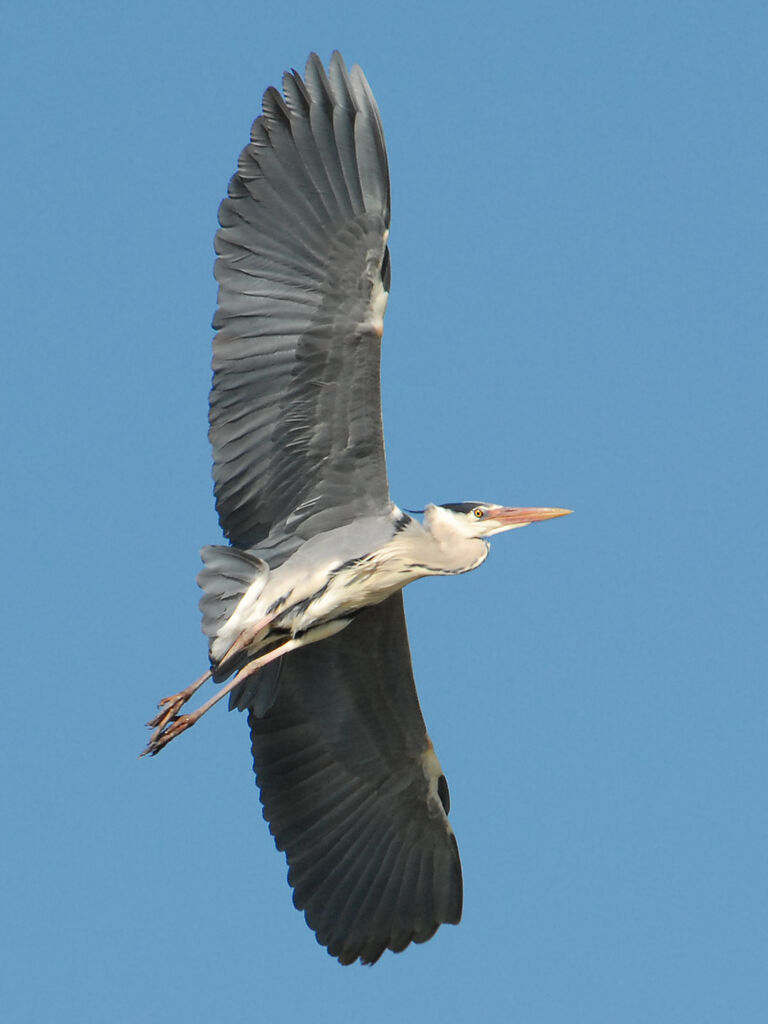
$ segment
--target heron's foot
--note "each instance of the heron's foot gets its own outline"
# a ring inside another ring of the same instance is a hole
[[[157,704],[161,712],[146,723],[148,728],[161,730],[170,720],[176,716],[185,702],[179,694],[172,697],[165,698]]]
[[[190,727],[209,710],[237,687],[246,679],[265,665],[306,643],[305,636],[286,641],[264,655],[250,662],[212,697],[192,714],[179,715],[178,711],[211,675],[210,671],[185,690],[160,702],[160,713],[147,724],[155,729],[146,748],[140,756],[149,755],[154,756],[175,737]]]
[[[173,719],[177,717],[181,709],[211,676],[210,669],[188,687],[171,696],[162,699],[158,704],[159,714],[146,723],[148,727],[160,731]]]
[[[189,715],[179,715],[180,710],[211,676],[210,669],[188,687],[174,695],[162,699],[158,704],[159,712],[156,716],[146,723],[148,727],[154,730],[147,747],[140,756],[147,754],[155,754],[174,737],[191,725],[194,721],[190,721],[178,728],[178,723],[194,717]]]
[[[194,691],[190,692],[186,691],[182,691],[177,694],[162,699],[158,704],[159,713],[146,724],[148,728],[162,730],[170,721],[178,716],[181,709],[191,697]]]
[[[140,756],[150,755],[154,756],[167,745],[170,741],[193,725],[200,717],[199,713],[179,715],[174,713],[171,718],[167,719],[168,711],[157,718],[164,721],[155,729],[145,749]],[[182,706],[184,700],[178,706]]]

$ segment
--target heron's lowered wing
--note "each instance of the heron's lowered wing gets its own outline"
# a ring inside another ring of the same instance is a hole
[[[286,853],[295,905],[303,911],[319,942],[343,963],[375,961],[387,947],[399,952],[411,941],[422,942],[431,937],[442,922],[459,923],[462,905],[462,877],[456,841],[447,818],[448,789],[425,729],[414,685],[401,595],[400,591],[380,605],[366,609],[340,634],[283,657],[277,700],[263,718],[249,711],[254,763],[265,815],[278,847]]]
[[[386,243],[390,210],[389,181],[383,132],[376,103],[359,66],[347,71],[339,53],[333,54],[328,76],[316,54],[310,56],[303,81],[297,71],[283,76],[284,97],[273,88],[264,93],[263,113],[253,124],[250,144],[244,149],[219,212],[216,273],[220,288],[216,312],[209,436],[213,447],[216,504],[221,526],[231,542],[243,548],[297,533],[300,539],[348,522],[360,515],[387,513],[389,504],[381,420],[379,374],[382,321],[390,281]]]

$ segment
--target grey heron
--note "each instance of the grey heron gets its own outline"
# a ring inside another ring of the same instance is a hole
[[[343,963],[374,963],[386,948],[396,951],[431,938],[441,923],[458,923],[462,909],[462,876],[456,840],[448,819],[448,786],[425,728],[414,684],[402,599],[403,586],[424,576],[465,574],[486,560],[492,535],[568,513],[566,509],[509,507],[480,501],[426,506],[421,520],[390,500],[385,463],[379,384],[380,347],[390,282],[389,254],[390,186],[382,123],[371,89],[358,65],[348,71],[339,53],[333,54],[327,74],[317,55],[310,55],[303,78],[296,70],[283,76],[283,92],[269,88],[219,212],[215,272],[219,287],[209,414],[215,497],[220,524],[229,544],[203,548],[201,622],[209,643],[210,670],[188,688],[161,702],[146,753],[155,754],[227,694],[231,708],[247,711],[263,812],[279,849],[286,854],[295,903],[320,943]],[[182,714],[185,703],[209,679],[224,685],[193,714]]]

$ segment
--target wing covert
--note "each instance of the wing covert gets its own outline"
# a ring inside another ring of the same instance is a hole
[[[390,207],[387,160],[379,111],[360,68],[347,72],[340,54],[333,54],[328,76],[316,54],[309,57],[304,79],[295,71],[283,77],[283,95],[271,88],[264,94],[262,115],[253,123],[250,144],[244,149],[220,210],[215,273],[220,286],[215,329],[209,435],[213,449],[216,504],[222,529],[233,544],[245,548],[295,532],[301,540],[320,530],[350,522],[358,515],[386,512],[389,507],[381,418],[379,377],[381,332],[389,275],[386,247]]]

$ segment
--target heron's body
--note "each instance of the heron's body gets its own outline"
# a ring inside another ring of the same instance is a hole
[[[389,178],[382,126],[376,103],[360,68],[349,71],[336,53],[327,72],[312,54],[303,79],[296,71],[283,77],[283,95],[270,88],[219,212],[216,273],[219,283],[210,413],[217,512],[230,546],[207,546],[201,573],[203,628],[208,637],[211,672],[162,704],[147,751],[155,754],[228,692],[231,706],[248,711],[255,773],[269,827],[287,858],[294,899],[322,944],[343,962],[374,962],[384,951],[427,940],[442,923],[460,921],[463,885],[457,847],[450,822],[447,784],[425,728],[413,680],[401,590],[422,576],[466,573],[486,560],[491,535],[566,513],[561,509],[508,507],[481,502],[426,506],[423,522],[401,511],[390,499],[386,474],[379,388],[380,347],[389,288]],[[193,715],[180,715],[184,703],[209,678],[226,685]]]
[[[252,657],[286,635],[299,638],[320,626],[336,621],[341,629],[361,607],[375,606],[411,582],[429,575],[457,575],[478,567],[487,557],[489,546],[485,540],[462,535],[438,505],[426,509],[425,525],[393,506],[389,517],[341,527],[306,541],[286,561],[266,573],[257,571],[254,579],[222,626],[211,631],[211,659],[215,666],[250,625],[270,618],[269,630],[244,652]]]

